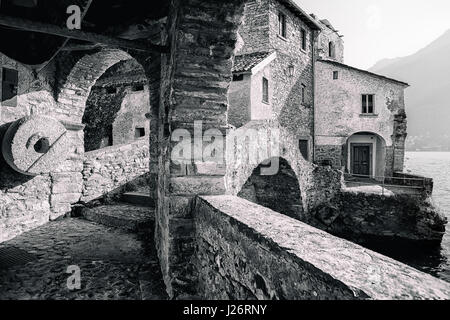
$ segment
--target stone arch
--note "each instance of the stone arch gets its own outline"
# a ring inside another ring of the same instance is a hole
[[[304,213],[301,190],[297,176],[290,165],[288,161],[280,157],[268,159],[258,166],[253,172],[241,189],[238,196],[252,202],[256,203],[280,213],[296,219],[300,219]],[[275,164],[279,167],[276,173],[272,175],[263,175],[262,172],[266,167],[265,163]]]
[[[282,127],[274,125],[268,122],[251,122],[246,125],[230,133],[227,138],[227,171],[226,180],[227,192],[234,195],[238,195],[246,183],[261,164],[266,162],[268,158],[277,159],[283,159],[295,175],[299,186],[299,193],[301,196],[302,213],[308,212],[313,195],[309,193],[310,183],[315,166],[303,158],[298,145],[298,140],[287,130]],[[248,154],[254,154],[254,150],[261,151],[261,142],[267,137],[268,142],[270,157],[259,158],[259,161],[249,160]],[[260,140],[254,144],[249,144],[250,140],[245,140],[241,137],[252,136],[251,131],[258,131]],[[256,149],[251,150],[252,146],[256,146]],[[279,149],[276,145],[279,144]]]
[[[388,166],[388,161],[387,152],[388,148],[387,141],[382,135],[369,131],[358,131],[348,136],[343,146],[342,161],[345,167],[345,172],[352,174],[372,177],[381,181],[386,174],[386,169]],[[359,148],[367,149],[364,154],[369,150],[369,155],[360,155],[368,158],[363,165],[359,165],[360,161],[358,159],[356,165],[354,155],[358,147]],[[366,172],[361,173],[361,171],[368,171]]]
[[[145,115],[151,112],[148,86],[148,82],[142,65],[135,59],[128,59],[117,63],[109,68],[105,72],[96,82],[92,88],[87,100],[82,121],[84,128],[84,143],[86,152],[100,149],[109,146],[127,144],[131,143],[138,138],[149,136],[149,120]],[[135,131],[139,128],[139,132]]]
[[[94,187],[100,192],[92,192],[93,196],[109,193],[111,186],[119,190],[131,181],[136,180],[139,185],[145,179],[149,186],[145,191],[151,190],[150,196],[152,201],[156,198],[155,177],[151,173],[147,174],[151,167],[142,167],[145,172],[140,172],[138,167],[136,171],[143,179],[135,179],[135,175],[116,173],[121,176],[117,179],[111,174],[113,183],[102,189],[96,187],[94,179],[88,173],[96,170],[89,170],[89,165],[96,165],[96,161],[90,161],[90,156],[95,157],[86,153],[84,146],[83,117],[86,110],[86,104],[95,84],[108,69],[121,62],[129,60],[134,60],[142,67],[148,87],[149,103],[152,108],[158,109],[159,103],[159,80],[161,68],[161,61],[157,54],[147,54],[135,52],[131,53],[116,48],[104,48],[100,50],[80,53],[74,52],[63,53],[57,60],[57,70],[59,80],[56,92],[57,118],[75,128],[76,134],[71,134],[76,141],[76,147],[78,151],[77,165],[70,167],[68,174],[72,174],[76,171],[77,175],[81,175],[80,183],[82,191],[81,198],[91,200],[91,195],[88,191],[88,180],[93,181]],[[155,162],[156,144],[152,138],[152,132],[145,135],[150,137],[150,149],[147,144],[145,151],[141,146],[145,143],[144,139],[139,140],[139,148],[132,148],[138,153],[142,150],[138,163],[145,163],[150,150],[150,162]],[[142,115],[153,121],[155,112],[151,112],[150,108]],[[134,76],[126,74],[126,78]]]
[[[359,130],[355,130],[348,133],[347,137],[345,138],[346,142],[348,138],[356,134],[360,133],[365,132],[376,135],[383,139],[385,142],[387,147],[391,146],[393,142],[392,140],[392,136],[387,132],[381,132],[376,130],[368,129],[370,130],[360,129]]]
[[[128,60],[134,58],[128,53],[119,49],[103,49],[103,50],[83,55],[75,64],[67,76],[64,83],[60,87],[57,98],[58,108],[61,114],[63,120],[80,123],[83,116],[87,100],[92,88],[98,79],[104,74],[107,69],[121,61]]]

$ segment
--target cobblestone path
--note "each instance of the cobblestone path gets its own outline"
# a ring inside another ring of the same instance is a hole
[[[34,260],[25,264],[0,269],[0,300],[15,299],[37,299],[64,300],[68,299],[85,300],[117,300],[166,299],[165,293],[155,252],[147,243],[153,243],[153,239],[144,239],[140,236],[117,229],[104,226],[77,218],[71,218],[53,222],[24,234],[0,245],[0,249],[18,249],[23,250],[32,255]],[[78,266],[80,270],[81,289],[77,290],[69,290],[67,284],[72,274],[67,272],[69,266]]]

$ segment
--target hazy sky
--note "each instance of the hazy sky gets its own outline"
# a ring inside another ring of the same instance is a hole
[[[306,0],[295,0],[307,13],[314,13],[321,19],[327,18],[334,27],[344,35],[345,47],[344,57],[346,64],[365,69],[371,67],[378,61],[385,58],[393,58],[412,54],[429,44],[450,29],[450,0],[444,0]]]

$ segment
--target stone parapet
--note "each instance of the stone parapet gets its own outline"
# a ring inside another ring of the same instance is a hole
[[[313,300],[326,299],[347,299],[402,300],[406,299],[445,300],[450,298],[450,284],[384,256],[268,209],[234,196],[206,196],[197,198],[195,214],[196,242],[196,267],[199,274],[199,294],[208,299],[286,299],[290,300],[307,299]]]

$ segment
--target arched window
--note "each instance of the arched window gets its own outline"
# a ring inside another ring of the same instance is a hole
[[[331,58],[335,58],[335,47],[334,43],[330,41],[329,44],[329,57]]]

